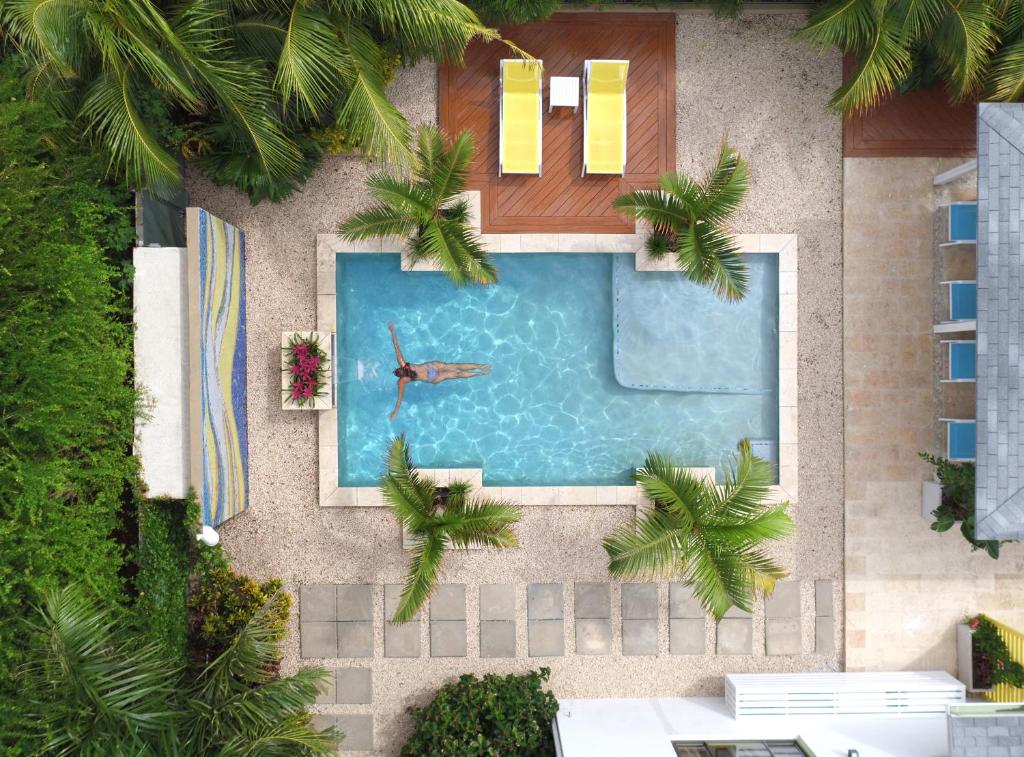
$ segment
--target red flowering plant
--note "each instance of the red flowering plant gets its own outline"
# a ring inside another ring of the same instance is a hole
[[[973,655],[988,668],[989,677],[991,684],[1006,683],[1015,688],[1024,688],[1024,665],[1012,658],[1009,650],[996,625],[988,618],[982,615],[967,618],[967,622],[972,632]]]
[[[285,356],[285,365],[283,369],[289,376],[288,386],[284,391],[286,400],[300,407],[313,407],[317,397],[325,395],[326,377],[329,362],[327,356],[313,336],[305,337],[299,334],[293,334],[289,339],[289,345],[283,348]]]

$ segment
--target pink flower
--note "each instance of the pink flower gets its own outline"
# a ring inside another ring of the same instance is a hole
[[[298,343],[292,347],[292,352],[298,356],[302,356],[308,353],[309,349],[309,345],[305,343]]]
[[[292,387],[291,395],[291,399],[296,400],[300,398],[301,394],[301,387],[297,384]]]
[[[299,364],[292,364],[289,366],[292,374],[299,374],[301,368]]]
[[[314,355],[310,356],[310,357],[308,362],[311,368],[315,369],[319,364],[320,358]]]
[[[976,618],[973,618],[970,624],[970,629],[975,630],[979,627],[980,623],[980,619]]]
[[[308,385],[303,388],[302,393],[302,398],[311,398],[313,393],[312,387]]]

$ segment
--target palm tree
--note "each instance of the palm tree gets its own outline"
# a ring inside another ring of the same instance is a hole
[[[928,84],[938,78],[945,80],[951,99],[961,100],[982,95],[989,99],[1015,101],[1024,96],[1024,17],[1018,3],[1004,0],[831,0],[820,7],[797,35],[824,49],[836,47],[857,58],[857,67],[847,82],[834,92],[829,105],[839,113],[866,110],[892,94]]]
[[[471,135],[465,130],[448,145],[441,130],[434,126],[427,125],[420,128],[411,176],[407,177],[382,172],[371,175],[367,181],[368,192],[378,201],[376,205],[345,220],[340,227],[340,234],[351,240],[388,236],[407,238],[412,260],[428,259],[435,262],[457,286],[469,282],[488,284],[497,281],[497,270],[489,260],[481,241],[469,226],[470,214],[468,201],[456,197],[465,189],[467,170],[472,157],[473,143]]]
[[[771,504],[765,503],[773,477],[772,464],[753,455],[748,439],[739,442],[736,464],[726,469],[725,482],[721,487],[695,477],[660,454],[651,453],[635,476],[654,505],[644,516],[617,529],[602,542],[610,558],[609,570],[616,578],[642,578],[678,576],[693,586],[695,596],[705,609],[719,620],[732,605],[751,612],[754,597],[772,594],[776,580],[786,575],[761,549],[763,542],[785,538],[795,526],[786,512],[789,503]]]
[[[617,198],[613,203],[615,208],[650,224],[652,231],[645,243],[648,254],[656,258],[670,252],[675,255],[678,267],[692,281],[710,287],[720,296],[730,300],[739,300],[746,295],[749,276],[738,247],[723,226],[738,208],[748,190],[749,180],[746,164],[735,150],[723,144],[716,165],[700,183],[680,173],[665,173],[659,179],[660,189],[635,191]]]
[[[61,755],[80,754],[198,755],[221,754],[334,754],[340,737],[333,729],[318,731],[311,726],[306,708],[315,702],[318,689],[326,685],[327,670],[309,667],[287,678],[276,678],[271,671],[277,655],[274,624],[267,619],[273,598],[244,626],[226,650],[194,679],[162,644],[140,638],[121,613],[92,599],[77,584],[45,594],[27,664],[18,673],[29,723],[38,736],[40,753]]]
[[[135,187],[167,195],[182,186],[178,162],[183,153],[198,153],[201,166],[216,180],[235,184],[254,199],[278,199],[292,190],[311,172],[323,150],[309,137],[325,129],[339,130],[371,156],[400,161],[410,160],[408,122],[385,94],[386,59],[395,54],[408,64],[422,57],[458,61],[472,38],[497,39],[498,35],[458,0],[387,0],[310,3],[303,0],[250,0],[225,4],[211,0],[193,0],[171,5],[145,0],[1,0],[0,21],[30,67],[31,91],[52,99],[64,115],[72,117],[109,152],[112,164]]]
[[[445,551],[448,547],[465,548],[472,546],[513,547],[519,545],[511,527],[521,519],[519,507],[509,503],[487,499],[469,500],[471,486],[465,482],[454,482],[443,488],[414,470],[403,435],[398,436],[390,444],[386,471],[380,486],[385,500],[401,524],[414,540],[407,576],[392,623],[403,623],[411,619],[427,601],[436,584]]]

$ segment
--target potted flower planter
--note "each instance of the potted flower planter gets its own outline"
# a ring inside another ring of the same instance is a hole
[[[973,693],[985,692],[992,690],[991,675],[991,664],[985,655],[978,650],[973,638],[972,630],[967,623],[957,624],[957,653],[958,675],[959,680],[965,684],[968,692]]]
[[[282,331],[281,347],[282,410],[327,410],[335,407],[336,400],[334,372],[335,334],[315,331]]]

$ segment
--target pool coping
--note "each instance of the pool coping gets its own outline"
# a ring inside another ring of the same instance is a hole
[[[777,254],[779,263],[779,484],[771,489],[770,500],[796,502],[798,495],[798,352],[797,348],[798,294],[798,242],[796,234],[740,234],[734,236],[743,253]],[[481,234],[482,241],[491,253],[540,252],[613,253],[635,253],[637,271],[675,271],[674,261],[668,257],[658,260],[650,258],[643,249],[644,232],[630,234]],[[317,239],[317,331],[336,332],[336,254],[381,254],[402,251],[402,269],[408,271],[430,271],[432,266],[421,263],[410,266],[403,239],[383,238],[350,243],[336,234],[318,234]],[[632,505],[640,509],[648,504],[637,485],[629,486],[572,486],[480,487],[479,495],[514,501],[524,506]],[[385,505],[378,487],[338,487],[337,408],[318,412],[319,504],[325,507],[380,507]],[[479,231],[479,192],[467,192],[473,210],[475,225]]]

